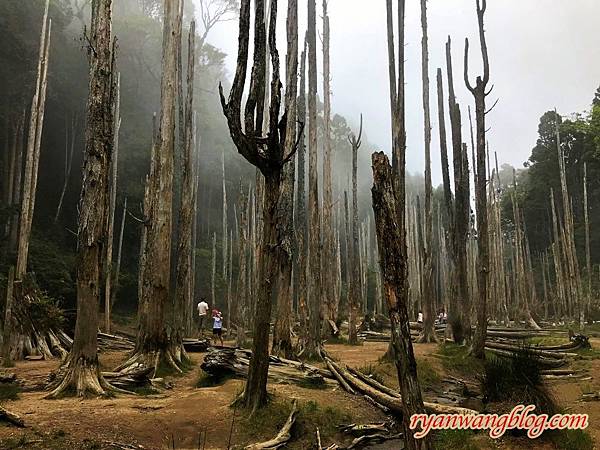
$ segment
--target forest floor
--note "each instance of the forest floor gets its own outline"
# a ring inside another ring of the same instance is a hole
[[[238,448],[272,438],[287,418],[293,397],[299,400],[300,409],[293,440],[287,449],[315,448],[315,431],[318,426],[325,446],[334,443],[346,446],[352,441],[337,430],[339,424],[384,422],[391,419],[361,397],[351,395],[338,388],[324,390],[288,384],[268,383],[274,400],[266,410],[250,418],[230,405],[243,388],[243,380],[229,379],[217,385],[197,388],[199,381],[205,379],[199,366],[205,354],[191,353],[194,367],[183,376],[171,378],[173,388],[158,395],[118,396],[106,399],[76,399],[44,400],[45,392],[17,392],[0,400],[6,408],[22,416],[28,426],[22,429],[0,424],[0,449],[87,449],[91,450],[136,448],[153,449],[215,449]],[[485,433],[457,432],[436,433],[436,448],[477,449],[569,448],[576,449],[592,448],[590,437],[581,435],[563,435],[531,441],[525,437],[506,436],[493,442]],[[600,358],[600,353],[592,351],[586,360],[577,362],[592,378],[586,381],[552,381],[550,389],[563,411],[588,413],[591,417],[587,434],[600,443],[600,402],[581,402],[582,393],[600,392]],[[447,374],[454,374],[476,382],[474,363],[461,356],[451,359],[441,354],[438,344],[414,344],[415,352],[418,362],[419,377],[426,397]],[[389,386],[398,387],[394,365],[379,361],[387,348],[387,343],[366,342],[361,345],[327,344],[326,349],[332,356],[345,364],[374,374]],[[59,365],[58,361],[28,361],[19,363],[11,370],[22,380],[42,380]],[[104,370],[110,370],[125,358],[125,352],[100,353],[100,360]],[[397,443],[368,447],[374,449],[398,448]],[[600,348],[600,339],[590,339],[594,348]]]

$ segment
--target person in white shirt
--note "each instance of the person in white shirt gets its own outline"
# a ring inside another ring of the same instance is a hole
[[[208,304],[203,297],[202,299],[201,297],[200,301],[197,306],[198,313],[199,319],[199,326],[200,332],[203,337],[204,333],[204,329],[206,325],[207,319],[207,314],[209,309],[209,305]]]
[[[418,313],[417,319],[417,323],[423,323],[423,318],[424,320],[423,314],[420,310]]]

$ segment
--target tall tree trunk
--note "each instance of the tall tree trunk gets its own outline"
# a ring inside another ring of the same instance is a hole
[[[114,118],[115,122],[114,129],[114,135],[113,154],[111,161],[109,187],[108,221],[107,230],[107,239],[104,260],[104,321],[104,325],[106,333],[110,333],[111,325],[111,295],[113,268],[112,264],[113,254],[114,232],[114,224],[116,204],[118,169],[119,139],[119,132],[121,123],[120,112],[120,74],[117,74],[115,107]]]
[[[23,189],[22,177],[23,167],[24,143],[25,111],[23,111],[17,122],[14,140],[14,147],[13,156],[14,162],[13,176],[11,177],[12,187],[12,197],[11,201],[12,211],[9,220],[8,253],[12,255],[16,252],[18,245],[18,237],[19,225],[20,207]]]
[[[373,153],[372,159],[374,182],[372,190],[373,208],[375,218],[381,268],[383,276],[384,290],[390,318],[395,359],[403,406],[403,423],[406,449],[431,449],[430,439],[426,437],[420,440],[415,439],[409,424],[413,414],[421,414],[425,412],[417,374],[417,366],[411,341],[409,319],[406,305],[407,301],[407,270],[406,251],[401,248],[407,244],[404,237],[404,226],[398,222],[398,209],[404,208],[404,202],[400,200],[395,188],[395,182],[404,183],[404,179],[395,180],[387,158],[384,153]]]
[[[361,284],[360,262],[359,235],[358,208],[357,177],[357,159],[358,151],[361,145],[362,131],[362,113],[360,119],[360,125],[358,137],[353,134],[348,138],[351,145],[352,159],[352,236],[351,251],[352,259],[351,263],[352,271],[349,288],[350,292],[349,309],[350,313],[349,328],[349,343],[353,345],[358,344],[358,340],[356,327],[357,323],[357,315],[360,310]]]
[[[245,194],[240,183],[240,193],[238,198],[240,214],[238,238],[238,257],[239,261],[238,278],[238,291],[237,300],[235,304],[235,316],[234,321],[236,329],[236,346],[240,347],[245,344],[245,325],[248,312],[247,307],[249,300],[248,265],[248,215],[250,207],[250,196]]]
[[[422,47],[422,91],[424,115],[424,137],[425,159],[425,193],[424,212],[425,218],[424,223],[425,229],[424,264],[424,319],[422,335],[420,341],[425,342],[437,342],[434,326],[435,322],[435,305],[433,277],[433,260],[432,256],[433,236],[432,195],[431,164],[431,125],[429,79],[429,62],[427,24],[427,11],[426,0],[421,0]]]
[[[307,271],[308,231],[306,201],[306,185],[305,172],[306,168],[305,157],[306,91],[306,65],[307,41],[305,37],[303,50],[301,55],[299,95],[297,105],[297,121],[302,123],[299,132],[297,154],[297,172],[296,219],[295,234],[296,232],[296,246],[298,254],[298,312],[300,325],[299,342],[299,348],[302,349],[306,344],[308,333],[308,311],[307,296],[308,288]]]
[[[323,10],[323,33],[322,37],[323,51],[323,99],[324,105],[323,116],[324,124],[323,131],[324,135],[323,150],[323,212],[322,223],[323,251],[321,256],[322,260],[323,288],[323,336],[325,337],[331,334],[332,330],[329,324],[329,320],[336,321],[334,307],[335,303],[334,296],[334,265],[332,264],[334,253],[333,208],[332,177],[332,169],[331,160],[332,156],[331,133],[331,98],[330,75],[330,28],[327,8],[329,0],[323,0],[322,4]]]
[[[52,21],[48,16],[49,0],[46,1],[40,38],[39,55],[37,66],[36,88],[32,101],[30,115],[30,121],[28,133],[20,213],[19,220],[16,276],[16,280],[22,280],[26,272],[33,214],[34,210],[41,142],[45,110],[50,41]]]
[[[184,117],[182,168],[182,178],[181,201],[179,212],[179,228],[177,248],[175,300],[175,311],[174,316],[176,331],[179,335],[177,339],[182,339],[185,331],[187,318],[193,301],[192,290],[192,278],[194,274],[192,270],[193,247],[194,201],[195,182],[194,167],[194,148],[195,138],[193,102],[194,94],[195,52],[195,22],[191,21],[188,37],[188,51],[186,93]]]
[[[309,286],[309,332],[303,355],[309,358],[320,357],[321,343],[321,325],[323,320],[322,307],[324,295],[322,289],[321,244],[321,223],[319,205],[317,146],[317,105],[316,101],[317,89],[316,7],[316,0],[308,0],[308,30],[307,34],[308,50],[308,82],[309,86],[308,99],[309,145],[309,202],[308,206],[310,218],[309,233],[309,256],[308,260]]]
[[[592,278],[592,272],[590,248],[590,234],[589,211],[588,203],[587,168],[587,163],[584,161],[583,189],[584,201],[584,216],[585,238],[586,273],[587,284],[586,289],[586,302],[585,311],[589,314],[591,308],[592,288],[591,282]]]
[[[468,60],[469,40],[465,40],[464,74],[465,84],[475,99],[476,115],[477,157],[476,184],[475,188],[476,202],[478,261],[478,281],[477,324],[472,350],[473,355],[478,358],[485,358],[484,349],[487,332],[487,301],[489,270],[489,243],[487,213],[486,144],[486,127],[485,123],[486,107],[485,97],[490,93],[486,91],[489,80],[489,61],[484,28],[484,15],[488,0],[477,0],[477,10],[479,33],[484,72],[483,76],[478,76],[475,87],[471,86],[468,75]]]
[[[269,335],[272,304],[278,260],[278,249],[282,244],[279,240],[278,225],[280,192],[282,175],[286,163],[294,156],[294,151],[286,156],[285,149],[287,122],[290,112],[285,107],[280,122],[281,96],[281,83],[279,77],[279,56],[276,45],[277,0],[271,0],[268,38],[272,69],[271,90],[267,138],[263,138],[263,112],[265,96],[264,90],[266,74],[266,42],[264,18],[264,0],[256,0],[254,28],[254,58],[248,96],[245,107],[244,131],[241,122],[241,106],[247,72],[250,20],[250,0],[242,0],[240,10],[237,68],[231,90],[227,102],[220,85],[220,99],[232,139],[240,154],[249,162],[259,169],[264,178],[264,193],[263,216],[259,278],[260,286],[257,296],[252,348],[253,354],[250,364],[242,402],[245,407],[255,411],[267,403],[267,377],[269,365]]]
[[[295,165],[293,159],[283,168],[281,184],[281,191],[277,213],[278,241],[282,244],[278,249],[279,256],[278,271],[277,308],[277,317],[275,323],[273,339],[273,353],[289,358],[293,356],[291,329],[292,303],[291,287],[292,275],[292,260],[294,252],[293,206]],[[285,111],[288,111],[287,126],[285,133],[285,155],[293,155],[296,143],[297,88],[298,56],[298,9],[297,0],[289,0],[287,15],[287,50],[286,73]]]
[[[164,5],[162,74],[161,85],[161,108],[159,124],[154,151],[153,171],[150,178],[146,241],[145,248],[144,278],[142,286],[142,302],[143,312],[140,316],[140,324],[136,347],[131,357],[115,370],[126,372],[141,365],[154,368],[154,374],[165,372],[180,372],[182,342],[176,340],[172,318],[173,306],[170,296],[171,254],[173,211],[173,180],[175,137],[177,92],[177,58],[181,17],[180,0],[165,0]]]
[[[77,316],[73,346],[58,374],[49,397],[55,398],[72,392],[81,397],[87,395],[106,395],[108,391],[115,390],[101,377],[97,355],[98,308],[100,297],[100,286],[103,252],[107,234],[107,216],[108,212],[110,168],[113,152],[115,125],[114,117],[115,111],[114,46],[112,42],[112,0],[93,0],[88,52],[90,61],[89,91],[87,109],[86,146],[84,161],[78,232],[77,295]]]

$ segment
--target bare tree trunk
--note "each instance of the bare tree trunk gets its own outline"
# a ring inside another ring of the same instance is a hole
[[[73,346],[58,374],[49,397],[54,398],[71,392],[81,397],[87,395],[105,395],[114,388],[107,383],[100,374],[97,351],[98,308],[99,304],[102,261],[107,230],[107,220],[109,197],[110,166],[113,155],[115,115],[114,103],[116,91],[114,64],[114,45],[112,41],[112,0],[93,0],[89,43],[90,71],[86,134],[86,148],[84,161],[78,233],[77,295],[77,316]]]
[[[403,420],[405,444],[407,449],[427,449],[432,447],[428,436],[420,440],[414,438],[413,431],[409,428],[410,418],[415,414],[421,414],[425,412],[417,374],[417,367],[411,340],[408,312],[406,307],[407,299],[406,280],[407,276],[406,251],[401,248],[406,245],[403,225],[398,223],[398,209],[404,209],[404,202],[400,200],[394,186],[395,182],[391,167],[384,153],[373,153],[372,159],[374,182],[372,190],[373,208],[375,217],[381,268],[383,275],[384,290],[391,322],[392,338],[399,384],[403,401]],[[399,184],[404,184],[404,179],[400,177]]]
[[[480,42],[483,61],[484,75],[477,77],[476,86],[472,88],[468,76],[468,60],[469,40],[465,39],[464,77],[466,86],[472,94],[475,100],[476,112],[477,146],[477,173],[475,190],[476,196],[476,201],[478,260],[478,294],[479,298],[477,304],[477,325],[472,348],[473,355],[478,358],[484,358],[484,349],[487,332],[487,300],[489,264],[489,243],[487,213],[486,146],[486,127],[485,123],[486,107],[485,97],[490,93],[486,90],[489,79],[489,61],[484,29],[484,15],[488,0],[477,0],[477,11]]]
[[[327,8],[329,0],[323,0],[322,4],[323,10],[323,33],[322,37],[323,51],[323,97],[324,107],[323,114],[324,126],[323,131],[324,135],[323,150],[323,212],[322,223],[323,251],[321,256],[322,260],[323,290],[323,338],[331,335],[332,330],[329,324],[329,320],[335,321],[334,306],[334,267],[331,263],[334,254],[333,229],[333,204],[331,156],[332,151],[331,138],[331,98],[330,75],[330,33],[329,18]]]
[[[57,223],[61,212],[64,198],[68,185],[71,173],[76,136],[77,124],[78,119],[76,114],[74,114],[71,120],[70,131],[68,122],[65,126],[65,161],[64,180],[55,215],[54,222]]]
[[[110,334],[111,322],[111,287],[113,270],[112,261],[113,257],[114,225],[116,201],[118,170],[119,138],[119,132],[121,123],[120,112],[120,74],[117,74],[114,119],[115,123],[114,128],[114,132],[113,155],[111,159],[109,186],[108,221],[107,230],[107,239],[104,260],[103,272],[104,278],[104,308],[105,332]]]
[[[227,250],[228,244],[227,240],[228,234],[227,211],[227,193],[225,179],[225,152],[223,148],[222,171],[222,233],[221,237],[222,247],[222,273],[223,279],[227,279],[227,256],[228,252]]]
[[[296,225],[295,229],[296,237],[296,246],[298,254],[298,312],[300,324],[299,343],[298,347],[301,349],[305,346],[308,334],[308,315],[307,294],[308,290],[307,269],[307,254],[308,248],[306,199],[305,162],[305,128],[304,124],[299,130],[297,156],[297,178]],[[305,38],[303,50],[301,55],[300,74],[300,83],[297,107],[297,121],[306,124],[306,53],[307,41]]]
[[[421,0],[422,47],[422,87],[424,118],[425,176],[424,229],[425,235],[424,256],[424,289],[423,293],[424,299],[424,321],[422,334],[420,340],[424,342],[437,342],[434,326],[435,322],[435,316],[433,274],[433,260],[432,256],[433,236],[431,163],[431,126],[429,80],[429,60],[427,26],[427,11],[426,0]]]
[[[49,0],[46,0],[40,39],[39,56],[37,67],[36,89],[32,101],[29,126],[21,202],[21,210],[19,220],[16,279],[21,281],[26,272],[33,214],[34,209],[40,151],[45,109],[50,40],[52,21],[48,16]]]
[[[7,280],[6,291],[6,298],[4,306],[4,321],[2,339],[2,367],[11,367],[12,365],[10,346],[12,330],[12,307],[15,276],[15,270],[14,266],[10,266]]]
[[[317,92],[316,5],[315,0],[308,0],[308,30],[307,34],[308,50],[308,81],[309,85],[308,100],[309,144],[309,203],[308,207],[310,216],[309,235],[309,255],[308,261],[309,285],[309,333],[303,355],[309,358],[320,357],[321,339],[321,326],[323,319],[322,305],[324,296],[322,289],[321,246],[321,223],[319,207],[317,148],[317,129],[318,131],[316,98]]]
[[[8,241],[8,253],[12,255],[16,251],[18,243],[19,217],[20,206],[23,188],[22,183],[23,161],[24,141],[25,111],[23,111],[17,122],[14,139],[13,161],[11,171],[13,174],[10,179],[12,185],[10,202],[12,211],[9,218]]]
[[[175,137],[177,92],[177,58],[181,17],[180,0],[164,0],[162,79],[161,78],[161,110],[158,133],[155,141],[153,169],[150,178],[146,241],[145,250],[144,277],[142,287],[142,314],[140,314],[140,327],[135,349],[131,357],[115,370],[126,373],[140,365],[154,368],[154,374],[164,372],[181,372],[182,346],[174,330],[172,314],[173,305],[170,299],[171,249],[173,213],[173,180]]]
[[[590,249],[590,233],[589,214],[588,199],[587,176],[587,163],[584,162],[583,190],[584,198],[584,215],[585,237],[586,270],[587,285],[586,288],[586,305],[585,309],[588,315],[591,308],[592,288],[591,284],[592,276],[591,258]]]
[[[211,262],[212,266],[211,271],[211,304],[213,308],[216,307],[216,233],[213,233],[212,246],[212,257]]]
[[[117,259],[115,267],[111,293],[111,310],[116,302],[117,294],[119,286],[120,269],[122,257],[123,236],[124,236],[125,221],[127,214],[127,197],[125,197],[122,214],[121,221],[117,253]]]
[[[273,353],[289,358],[293,356],[293,352],[291,332],[292,298],[291,286],[292,276],[292,260],[294,252],[293,206],[295,164],[292,158],[282,171],[281,190],[277,212],[278,242],[282,242],[279,250],[277,305],[277,315],[273,337]],[[298,9],[297,0],[289,0],[287,15],[287,47],[285,109],[288,112],[284,155],[292,155],[295,150],[296,142],[296,134],[298,51]]]
[[[238,248],[239,269],[238,276],[238,294],[235,309],[236,346],[240,347],[244,345],[245,341],[245,318],[248,313],[247,308],[249,300],[248,265],[248,228],[247,224],[248,214],[250,207],[250,196],[245,194],[240,183],[240,194],[238,198],[240,209]]]
[[[175,308],[174,318],[176,331],[179,335],[176,339],[182,339],[186,326],[186,319],[190,313],[191,306],[193,301],[192,290],[192,278],[194,274],[192,270],[193,247],[194,201],[195,182],[194,167],[194,151],[195,135],[193,103],[194,93],[195,51],[195,22],[191,21],[188,36],[188,50],[186,94],[184,113],[182,169],[182,178],[181,201],[179,212],[179,228],[177,248],[175,299]],[[179,102],[183,103],[182,97]]]
[[[362,131],[362,115],[361,113],[359,133],[358,137],[352,133],[348,138],[351,145],[352,157],[352,238],[351,251],[352,259],[351,263],[352,271],[349,288],[350,290],[349,309],[350,313],[349,328],[349,343],[353,345],[358,344],[357,331],[356,332],[357,316],[361,304],[360,300],[361,292],[360,282],[361,278],[360,267],[359,231],[358,212],[357,173],[357,159],[358,151],[361,145]]]
[[[222,107],[227,120],[231,137],[239,152],[249,162],[259,169],[264,178],[265,187],[264,192],[263,217],[259,278],[260,288],[257,294],[256,311],[254,316],[253,351],[242,401],[243,405],[253,412],[267,403],[267,377],[269,365],[269,334],[273,292],[277,270],[278,256],[277,250],[282,244],[279,240],[278,225],[278,212],[282,173],[287,162],[294,156],[294,151],[286,156],[285,151],[286,134],[287,122],[290,112],[285,108],[280,122],[281,94],[281,83],[279,77],[279,56],[276,45],[277,0],[271,0],[268,38],[272,69],[271,90],[267,138],[263,138],[263,113],[265,97],[264,89],[266,76],[266,42],[264,18],[264,0],[256,0],[254,27],[254,58],[248,96],[245,107],[245,132],[241,123],[241,106],[247,69],[250,22],[250,0],[241,0],[238,54],[236,72],[227,102],[220,85],[220,95]]]

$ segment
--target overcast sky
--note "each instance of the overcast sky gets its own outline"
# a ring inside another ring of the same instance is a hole
[[[487,116],[491,149],[498,152],[499,160],[521,167],[536,142],[538,119],[546,111],[555,107],[562,115],[587,110],[600,83],[600,0],[489,0],[485,21],[490,60],[491,81],[496,86],[488,101],[490,105],[499,97],[498,106]],[[390,152],[389,90],[388,86],[385,0],[330,0],[332,91],[332,109],[355,123],[363,112],[365,131],[369,140],[376,148]],[[481,56],[477,34],[475,0],[428,0],[428,6],[432,127],[432,154],[434,184],[441,180],[437,126],[436,69],[441,66],[445,72],[444,44],[449,34],[453,40],[454,76],[458,99],[463,108],[463,122],[467,122],[466,106],[473,103],[472,95],[465,89],[462,74],[462,63],[465,37],[470,37],[470,72],[472,81],[481,70]],[[423,124],[421,76],[421,29],[419,0],[407,0],[406,22],[407,168],[412,172],[423,171]],[[237,47],[237,20],[218,25],[209,36],[209,42],[228,53],[227,66],[233,74]],[[285,52],[285,15],[287,1],[279,1],[278,47],[283,61]],[[306,20],[306,2],[300,0],[300,36],[304,35]],[[321,1],[317,0],[318,28],[321,29],[320,17]],[[468,129],[464,123],[463,139],[468,141]],[[444,83],[447,95],[446,77]]]

